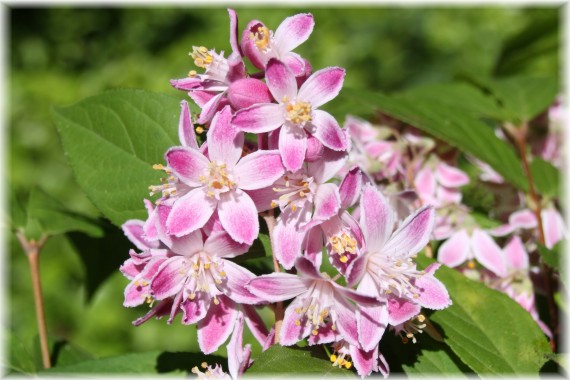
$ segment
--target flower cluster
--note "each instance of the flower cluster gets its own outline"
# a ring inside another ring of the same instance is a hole
[[[351,163],[358,165],[366,171],[367,177],[380,183],[386,193],[395,198],[404,217],[410,212],[410,204],[433,204],[435,224],[432,239],[442,241],[436,254],[438,261],[450,267],[458,269],[468,277],[483,282],[489,286],[507,294],[529,312],[547,336],[552,337],[552,332],[539,318],[535,302],[535,292],[546,292],[540,274],[539,259],[537,253],[540,240],[536,204],[526,198],[524,193],[518,191],[488,165],[472,157],[466,157],[478,169],[478,173],[471,177],[459,169],[457,152],[411,127],[399,125],[374,125],[351,115],[346,121],[356,153],[351,152]],[[531,149],[532,155],[545,159],[561,170],[562,164],[560,130],[564,113],[558,100],[548,111],[548,122],[544,125],[537,124],[532,132],[539,135]],[[544,234],[544,246],[550,249],[567,236],[567,231],[555,197],[543,196],[540,207],[540,220]],[[490,225],[489,218],[463,203],[461,188],[473,182],[493,199],[491,218],[504,224]],[[508,139],[499,128],[496,133],[501,139]],[[415,196],[409,197],[410,188],[415,192]]]
[[[305,339],[309,345],[330,345],[332,365],[355,369],[363,378],[376,371],[388,376],[388,364],[380,352],[380,341],[386,332],[400,335],[404,341],[416,341],[415,333],[427,327],[422,309],[440,310],[452,305],[446,288],[434,275],[441,263],[418,269],[414,258],[423,250],[433,254],[430,240],[441,240],[436,259],[511,296],[533,315],[547,335],[551,332],[539,319],[535,304],[532,276],[536,266],[529,253],[537,249],[537,214],[528,210],[524,196],[510,189],[492,169],[469,157],[481,170],[479,182],[489,185],[500,204],[494,217],[505,224],[489,228],[463,200],[462,187],[479,180],[459,169],[457,151],[407,125],[391,123],[379,126],[350,115],[342,126],[323,108],[340,93],[346,71],[338,66],[314,70],[309,61],[293,51],[307,40],[315,27],[312,14],[298,14],[284,20],[274,31],[257,19],[248,23],[240,37],[237,13],[229,9],[231,54],[195,46],[190,54],[197,69],[189,72],[187,77],[171,81],[172,87],[186,92],[202,111],[192,115],[188,102],[182,101],[178,128],[180,144],[165,151],[164,162],[153,167],[165,174],[160,183],[149,187],[154,201],[146,200],[147,220],[128,220],[122,229],[139,251],[132,250],[120,270],[130,281],[126,288],[124,306],[133,307],[148,303],[151,311],[135,321],[135,325],[166,316],[171,324],[179,313],[183,324],[197,324],[199,345],[205,355],[216,351],[227,341],[229,377],[236,379],[253,364],[250,345],[243,346],[243,331],[246,324],[264,350],[275,343],[289,347]],[[260,215],[267,221],[272,251],[276,272],[257,275],[239,264],[260,235]],[[541,220],[548,249],[564,237],[564,224],[554,200],[544,199]],[[555,131],[548,130],[532,152],[558,164],[561,159]],[[260,307],[285,303],[284,310],[269,330],[257,312]],[[226,376],[220,367],[204,365],[205,374],[194,368],[199,376]],[[246,60],[256,69],[248,73]]]

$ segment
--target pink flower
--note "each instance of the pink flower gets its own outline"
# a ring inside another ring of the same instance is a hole
[[[522,241],[519,236],[513,236],[506,245],[503,250],[506,266],[506,273],[504,277],[487,279],[487,283],[491,286],[503,292],[516,301],[527,311],[528,311],[547,336],[552,338],[552,334],[549,328],[540,320],[536,306],[533,286],[529,274],[529,257]]]
[[[347,268],[350,264],[359,254],[360,250],[364,243],[361,229],[358,223],[350,214],[347,209],[352,206],[357,202],[361,192],[363,181],[363,173],[357,166],[349,171],[339,186],[340,206],[337,214],[324,221],[317,219],[310,222],[304,227],[308,230],[303,248],[305,256],[310,259],[319,267],[322,259],[322,247],[326,247],[331,264],[338,269],[341,274],[345,273]]]
[[[351,344],[342,339],[332,344],[334,352],[331,356],[330,359],[334,366],[343,366],[346,368],[350,368],[352,364],[353,364],[361,378],[367,377],[373,372],[380,372],[384,378],[387,378],[389,374],[389,365],[381,353],[380,354],[378,345],[373,349],[369,351],[366,351],[356,345]],[[353,362],[349,362],[351,358]]]
[[[458,188],[469,183],[469,177],[462,171],[441,161],[434,164],[427,163],[416,175],[414,182],[415,188],[419,196],[425,204],[431,204],[438,208],[451,203],[457,204],[461,202],[461,193]]]
[[[317,108],[331,100],[337,96],[342,86],[345,73],[344,69],[335,67],[327,68],[319,71],[310,76],[304,84],[298,90],[295,77],[287,67],[282,62],[272,58],[267,65],[266,76],[267,84],[273,96],[279,103],[259,104],[238,111],[232,119],[232,123],[239,129],[246,132],[257,133],[269,132],[281,127],[279,138],[279,148],[284,165],[290,172],[295,172],[300,169],[305,159],[307,148],[307,132],[311,134],[321,142],[325,147],[338,151],[346,150],[349,146],[346,136],[339,126],[336,120],[328,113]]]
[[[364,296],[350,289],[339,286],[324,273],[319,273],[313,263],[304,257],[299,257],[294,264],[300,276],[284,273],[275,273],[258,277],[250,281],[246,288],[254,294],[269,302],[280,302],[288,299],[295,298],[287,308],[284,317],[279,342],[286,346],[292,345],[310,335],[317,336],[324,330],[337,330],[345,340],[353,344],[358,345],[358,337],[355,313],[357,308],[351,301],[361,304],[374,304],[378,302],[375,298]]]
[[[468,260],[468,267],[474,269],[474,264],[472,260],[475,259],[488,270],[500,277],[506,275],[506,266],[501,249],[493,239],[486,231],[476,228],[469,232],[467,229],[463,228],[458,230],[447,240],[440,246],[438,253],[438,261],[450,267],[456,267]]]
[[[388,128],[376,127],[364,120],[353,116],[348,115],[344,125],[349,132],[351,140],[352,146],[349,152],[349,165],[357,165],[361,167],[366,174],[380,180],[387,178],[394,180],[400,175],[405,174],[403,157],[409,145],[396,140],[389,140],[393,132]]]
[[[284,178],[277,181],[273,187],[273,198],[271,206],[280,206],[281,213],[276,222],[272,237],[272,245],[273,253],[278,260],[285,268],[290,269],[306,244],[317,242],[316,240],[310,241],[310,237],[307,233],[310,227],[309,223],[318,224],[326,221],[338,214],[341,202],[338,186],[332,183],[326,183],[344,164],[346,157],[346,153],[332,151],[327,149],[320,160],[309,163],[301,170],[294,174],[288,173]],[[255,199],[270,199],[271,195],[265,190],[251,195]]]
[[[274,33],[265,26],[262,22],[255,20],[251,21],[247,26],[242,35],[241,48],[243,53],[252,63],[257,68],[263,70],[265,69],[270,59],[275,58],[281,61],[293,72],[295,76],[303,76],[306,72],[307,66],[305,60],[299,55],[291,51],[307,40],[312,32],[314,25],[313,15],[309,14],[298,14],[287,18],[282,22]]]
[[[433,309],[444,309],[452,303],[443,284],[433,276],[439,265],[433,264],[423,271],[417,270],[413,257],[428,243],[434,221],[434,212],[432,207],[424,207],[408,217],[394,230],[396,220],[388,202],[380,192],[372,185],[365,185],[361,198],[360,213],[360,223],[364,236],[366,247],[362,255],[352,263],[347,272],[347,282],[349,286],[360,282],[357,289],[361,293],[384,300],[383,304],[367,306],[359,304],[360,314],[358,321],[360,344],[364,350],[370,351],[378,344],[388,323],[392,325],[397,325],[418,314],[421,307]]]
[[[236,380],[242,376],[247,369],[252,365],[253,361],[250,359],[251,355],[251,345],[247,344],[244,348],[243,343],[244,317],[241,311],[239,311],[237,316],[233,333],[229,343],[227,346],[228,364],[229,372],[233,380]]]
[[[228,337],[232,331],[239,309],[238,303],[255,304],[262,301],[244,288],[246,282],[255,277],[252,273],[227,259],[245,253],[250,246],[236,243],[224,230],[216,229],[204,240],[203,232],[197,231],[180,238],[161,234],[165,249],[149,249],[140,254],[131,253],[131,257],[120,270],[132,280],[125,290],[125,306],[132,307],[147,302],[152,304],[156,300],[161,302],[146,315],[133,323],[139,325],[154,316],[170,315],[167,323],[171,323],[176,315],[182,311],[184,324],[198,323],[198,337],[200,346],[203,352],[210,353],[216,350]],[[257,339],[264,343],[267,336],[267,330],[251,305],[241,305],[247,322]],[[159,210],[159,217],[164,217],[165,210]],[[168,208],[161,204],[160,209]]]
[[[258,234],[259,226],[256,207],[252,199],[244,190],[253,190],[269,186],[283,174],[284,170],[277,151],[258,151],[241,158],[244,141],[243,133],[238,131],[229,123],[231,112],[230,107],[226,107],[215,116],[208,132],[208,157],[197,150],[186,147],[176,147],[169,149],[165,156],[169,169],[177,180],[189,188],[188,193],[177,199],[173,204],[172,210],[166,222],[167,231],[176,236],[186,235],[202,227],[216,210],[223,227],[236,242],[251,244]]]
[[[567,234],[565,223],[559,211],[551,205],[541,210],[541,216],[543,228],[545,235],[545,245],[548,249],[552,249],[558,242],[566,238]],[[520,229],[537,229],[538,225],[535,213],[529,209],[525,209],[512,213],[509,217],[508,223],[489,231],[493,236],[504,236],[512,233]]]
[[[234,53],[228,58],[223,57],[223,52],[219,54],[202,46],[198,47],[194,46],[191,55],[197,67],[206,69],[204,74],[198,74],[195,70],[190,71],[187,78],[171,80],[171,84],[174,88],[188,92],[188,94],[202,110],[197,122],[201,125],[211,121],[215,113],[227,104],[226,94],[232,82],[245,78],[246,76],[245,66],[239,54]]]

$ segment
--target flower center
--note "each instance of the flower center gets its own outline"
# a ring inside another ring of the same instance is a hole
[[[206,47],[202,46],[199,47],[193,46],[193,51],[189,54],[194,60],[195,65],[202,68],[207,68],[208,65],[212,63],[213,59],[212,55],[210,53]]]
[[[368,272],[374,279],[379,291],[385,294],[389,294],[393,293],[400,297],[406,297],[410,299],[417,299],[420,295],[417,288],[414,283],[416,278],[418,278],[426,273],[423,271],[418,271],[413,260],[415,256],[403,259],[401,258],[393,258],[389,256],[384,256],[380,254],[374,254],[370,256],[368,263]]]
[[[271,207],[273,208],[279,206],[282,210],[288,206],[291,206],[292,211],[295,212],[298,207],[303,207],[306,201],[312,202],[316,186],[312,177],[296,174],[298,175],[287,175],[275,182],[273,189],[276,193],[281,193],[278,199],[271,201]]]
[[[345,264],[348,260],[348,256],[345,255],[345,253],[356,254],[357,243],[356,239],[355,239],[345,232],[341,234],[337,234],[330,237],[329,242],[331,246],[333,253],[340,255],[340,261]]]
[[[225,163],[210,162],[207,169],[205,169],[204,174],[199,177],[200,182],[206,185],[208,189],[207,195],[219,199],[219,194],[226,192],[234,188],[236,184],[233,180],[233,176],[228,171]]]
[[[325,325],[325,320],[330,314],[329,310],[334,302],[334,291],[328,281],[316,280],[304,299],[302,306],[296,308],[295,311],[300,317],[294,322],[299,327],[305,319],[305,326],[310,327],[313,335],[318,335],[318,328]],[[333,330],[336,328],[333,323]]]
[[[271,35],[271,31],[265,26],[259,26],[256,32],[251,32],[249,37],[254,40],[254,43],[259,51],[263,52],[268,48],[270,40]]]
[[[301,101],[297,101],[295,102],[288,102],[285,107],[287,115],[287,119],[293,123],[299,125],[303,125],[308,122],[312,121],[312,107],[310,103]]]
[[[213,258],[204,252],[200,252],[183,262],[183,267],[179,274],[186,274],[188,277],[184,290],[185,294],[185,298],[192,300],[196,298],[196,292],[203,292],[209,294],[210,298],[213,298],[215,304],[220,304],[216,296],[220,293],[217,287],[226,279],[227,275],[223,270],[223,261],[214,256]]]

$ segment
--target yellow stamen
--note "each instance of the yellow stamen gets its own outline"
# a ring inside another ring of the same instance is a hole
[[[260,26],[255,33],[250,33],[249,37],[251,38],[249,39],[254,39],[254,43],[258,49],[258,50],[262,51],[266,49],[268,47],[270,39],[270,32],[268,28],[264,26]]]
[[[188,55],[191,55],[194,60],[195,65],[202,68],[206,68],[211,62],[212,64],[213,59],[212,55],[209,53],[208,49],[202,46],[200,47],[193,46],[193,51]]]
[[[287,104],[285,108],[286,110],[288,119],[295,124],[303,124],[312,120],[312,108],[310,103],[300,101],[293,104],[291,103]]]

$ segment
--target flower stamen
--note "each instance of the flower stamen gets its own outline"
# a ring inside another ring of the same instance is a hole
[[[189,54],[194,60],[195,65],[202,68],[207,68],[207,66],[213,62],[213,58],[212,56],[206,47],[202,46],[199,47],[193,46],[193,51]]]

